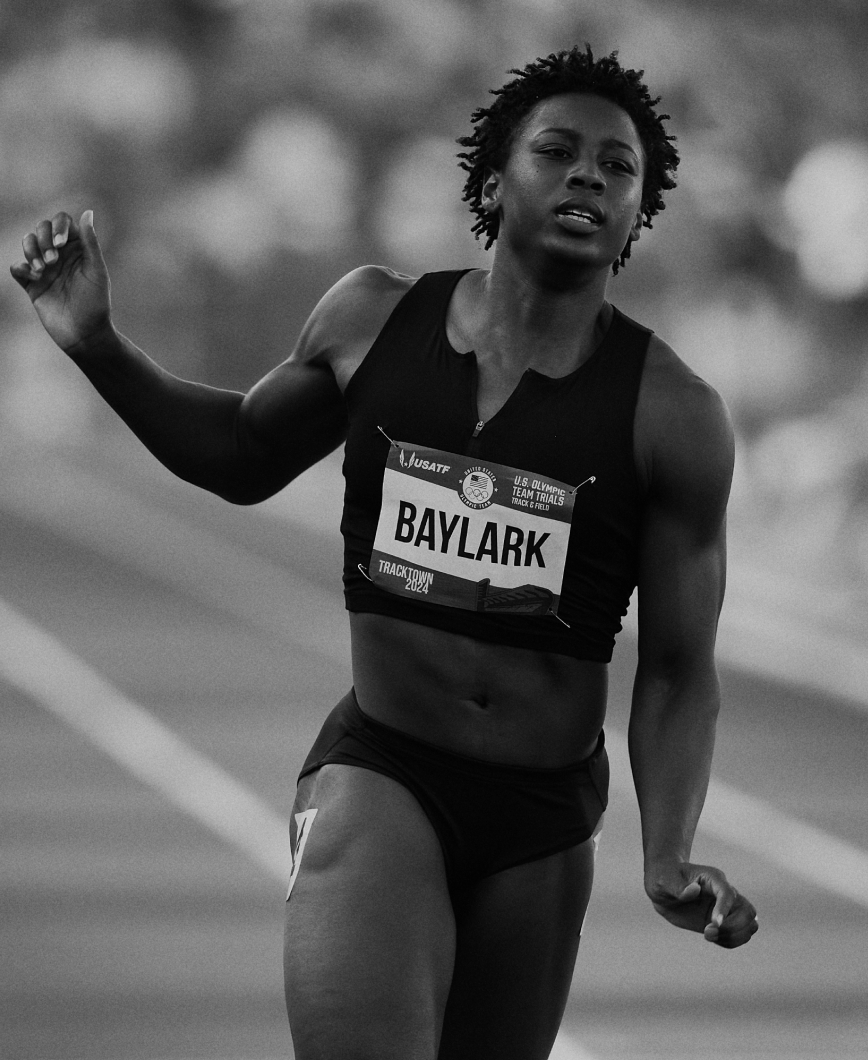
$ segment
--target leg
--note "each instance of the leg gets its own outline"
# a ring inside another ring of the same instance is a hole
[[[286,909],[285,977],[287,1007],[297,1060],[435,1060],[454,961],[455,926],[439,841],[429,821],[412,794],[391,778],[365,768],[328,764],[301,782],[292,816],[313,807],[318,812],[310,823],[301,863]]]
[[[455,969],[445,1017],[439,1060],[547,1060],[565,1008],[579,944],[579,937],[593,881],[594,847],[593,839],[565,851],[485,878],[477,885],[459,917]]]

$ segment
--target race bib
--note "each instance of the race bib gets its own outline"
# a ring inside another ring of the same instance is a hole
[[[396,594],[469,610],[533,615],[558,614],[575,494],[570,485],[540,475],[492,462],[401,442],[392,442],[384,474],[382,503],[368,575],[377,586]]]

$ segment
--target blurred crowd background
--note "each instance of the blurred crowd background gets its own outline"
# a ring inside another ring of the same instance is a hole
[[[654,329],[725,396],[734,417],[740,451],[731,514],[738,542],[768,566],[825,583],[868,585],[868,122],[864,74],[868,43],[868,5],[858,0],[345,0],[0,0],[0,242],[7,265],[21,259],[20,238],[43,216],[92,208],[110,268],[117,326],[171,371],[219,386],[245,388],[289,353],[304,318],[325,289],[350,268],[373,261],[415,274],[440,267],[485,266],[489,257],[472,237],[454,139],[470,130],[469,116],[516,65],[587,40],[599,54],[615,49],[661,96],[682,156],[678,187],[610,290],[611,301]],[[4,445],[98,445],[118,427],[42,332],[24,295],[10,278],[0,286],[0,438]]]

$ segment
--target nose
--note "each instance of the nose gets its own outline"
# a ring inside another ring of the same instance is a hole
[[[603,193],[607,186],[602,174],[596,166],[588,160],[579,160],[568,175],[567,184],[569,188],[587,188],[599,194]]]

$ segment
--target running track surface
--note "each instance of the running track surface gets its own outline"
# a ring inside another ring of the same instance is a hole
[[[291,1056],[280,981],[282,899],[288,851],[280,845],[297,770],[327,710],[349,687],[346,628],[339,591],[339,476],[333,459],[260,509],[235,509],[171,478],[139,451],[115,440],[100,454],[5,453],[0,481],[0,628],[0,748],[3,846],[0,1056],[14,1060],[225,1058],[252,1060]],[[822,672],[841,642],[807,665],[817,648],[788,614],[759,613],[743,587],[732,604],[746,619],[728,632],[727,659],[747,629],[757,629],[744,670],[723,665],[725,708],[719,728],[714,788],[694,850],[696,860],[719,864],[759,908],[760,932],[748,946],[728,953],[663,923],[642,895],[638,819],[623,748],[634,653],[629,635],[620,643],[611,671],[610,741],[614,780],[594,894],[556,1060],[863,1058],[868,1034],[868,828],[868,712],[858,693],[863,660],[855,649],[846,656],[848,674]]]

